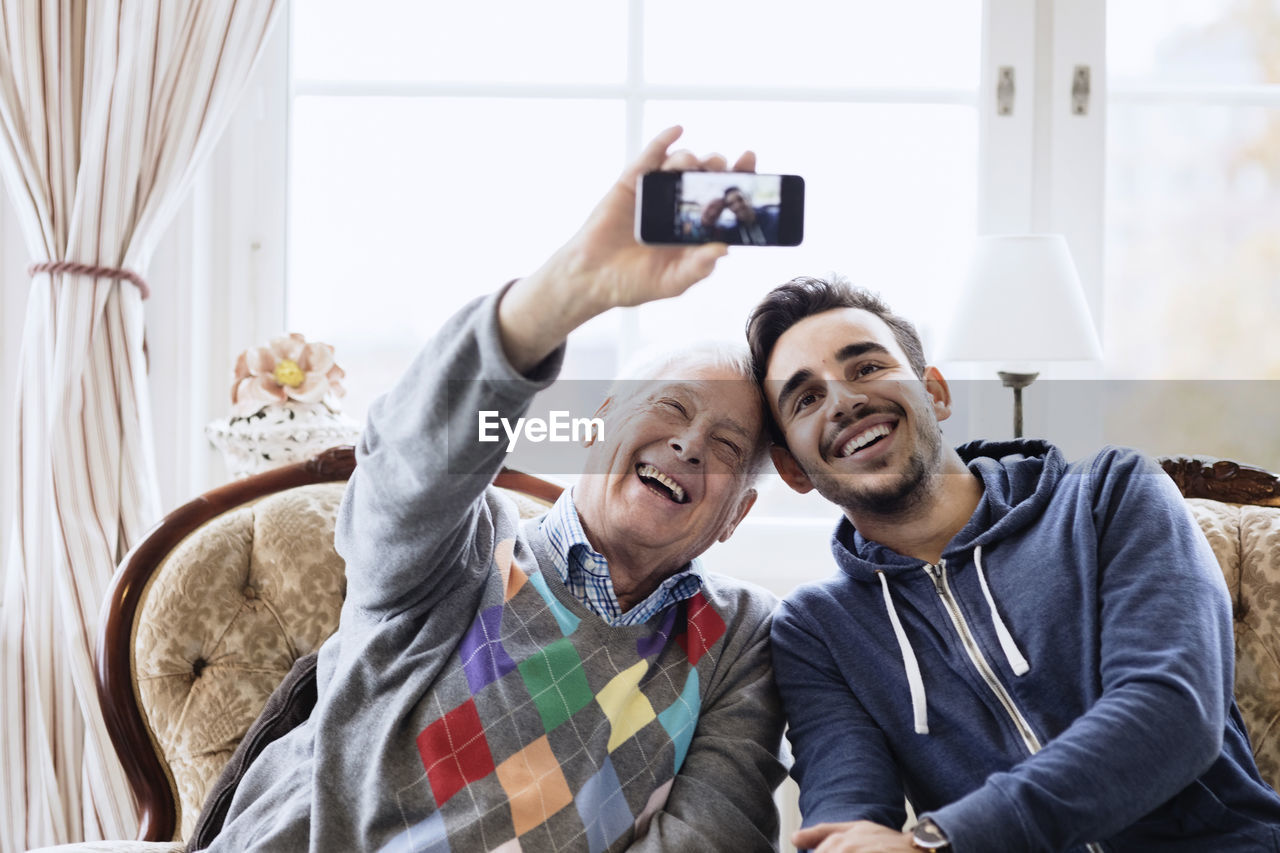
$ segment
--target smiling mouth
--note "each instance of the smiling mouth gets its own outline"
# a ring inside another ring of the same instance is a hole
[[[641,481],[651,490],[677,504],[684,504],[688,502],[688,497],[684,489],[670,477],[648,462],[636,465],[636,472]]]
[[[874,445],[892,433],[896,425],[889,423],[880,423],[860,432],[854,436],[839,449],[835,455],[838,458],[845,458],[858,451]]]

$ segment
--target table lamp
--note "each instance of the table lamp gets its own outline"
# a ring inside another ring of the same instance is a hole
[[[1040,373],[1027,370],[1026,364],[1057,360],[1100,360],[1102,353],[1083,289],[1065,239],[1061,234],[978,236],[961,296],[940,354],[940,361],[982,361],[1020,368],[997,371],[1004,385],[1014,390],[1014,437],[1023,437],[1022,392]]]

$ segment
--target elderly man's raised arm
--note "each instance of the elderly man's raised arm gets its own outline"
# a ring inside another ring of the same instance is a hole
[[[527,375],[510,364],[503,350],[498,325],[498,306],[505,293],[499,292],[473,302],[453,316],[422,351],[400,381],[372,405],[357,450],[357,464],[341,506],[336,529],[336,546],[347,563],[349,602],[367,611],[396,610],[437,601],[449,593],[460,578],[455,570],[468,565],[475,571],[484,564],[466,558],[474,549],[492,547],[479,520],[487,510],[480,498],[504,461],[506,442],[478,442],[478,411],[489,410],[513,421],[523,415],[533,395],[555,378],[562,353],[553,353]]]
[[[480,521],[487,509],[481,497],[505,458],[506,441],[478,442],[478,411],[493,411],[513,422],[524,413],[533,395],[556,378],[565,339],[574,328],[612,307],[631,305],[677,295],[710,273],[726,249],[720,243],[688,248],[638,246],[633,235],[636,178],[645,171],[679,165],[682,155],[665,153],[681,131],[675,127],[657,136],[600,203],[579,232],[534,273],[498,293],[472,303],[451,319],[426,347],[396,386],[373,405],[357,451],[358,464],[339,513],[335,544],[348,565],[348,601],[367,612],[428,606],[446,596],[457,581],[450,568],[481,565],[466,556],[492,546]]]

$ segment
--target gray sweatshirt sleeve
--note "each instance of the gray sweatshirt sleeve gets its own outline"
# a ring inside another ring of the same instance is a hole
[[[346,562],[348,603],[369,612],[432,606],[456,586],[461,572],[486,570],[487,560],[470,559],[470,554],[485,546],[477,532],[488,510],[482,495],[505,460],[506,439],[486,443],[478,441],[478,412],[490,409],[511,420],[523,415],[533,395],[553,381],[563,360],[562,346],[526,376],[513,369],[504,352],[496,313],[504,288],[463,307],[422,350],[394,387],[372,404],[357,450],[357,467],[349,483],[338,514],[335,536],[336,549]]]
[[[725,646],[719,666],[726,671],[706,697],[684,764],[675,778],[665,807],[655,814],[646,834],[627,849],[632,853],[663,853],[667,851],[700,851],[730,853],[777,850],[779,821],[773,793],[787,775],[781,744],[784,721],[780,700],[774,681],[770,645],[772,597],[744,595],[735,638]]]

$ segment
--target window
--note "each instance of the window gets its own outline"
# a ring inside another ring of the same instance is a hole
[[[667,123],[685,124],[684,145],[696,150],[738,142],[756,147],[762,170],[801,173],[808,181],[808,233],[799,249],[735,249],[714,277],[677,301],[612,312],[581,329],[571,342],[565,377],[606,376],[650,341],[714,337],[739,340],[745,314],[766,289],[796,274],[838,271],[883,292],[898,310],[919,321],[927,348],[942,335],[973,233],[1042,230],[1066,232],[1104,339],[1109,392],[1121,395],[1083,440],[1059,427],[1062,405],[1037,400],[1045,385],[1027,391],[1028,422],[1077,453],[1112,439],[1153,452],[1210,452],[1280,468],[1264,430],[1240,429],[1234,415],[1213,436],[1215,408],[1247,399],[1260,423],[1272,397],[1264,382],[1280,371],[1280,347],[1264,329],[1277,310],[1276,128],[1280,97],[1274,36],[1280,25],[1272,5],[1224,0],[1082,0],[1074,3],[990,0],[909,5],[841,2],[676,4],[673,0],[558,0],[533,7],[508,0],[478,7],[391,0],[368,3],[356,17],[335,0],[311,0],[293,5],[287,319],[289,327],[333,343],[349,376],[348,412],[356,417],[398,374],[419,344],[460,304],[530,270],[574,231],[598,195],[645,140]],[[772,482],[749,521],[827,526],[831,511]],[[1008,391],[999,390],[972,408],[988,420],[953,418],[946,428],[954,440],[1008,430]],[[1076,63],[1094,69],[1089,115],[1068,118],[1070,79]],[[1013,117],[994,118],[995,68],[1015,65],[1018,84]]]
[[[799,249],[735,249],[714,276],[678,300],[608,313],[571,338],[564,377],[608,377],[631,355],[651,342],[714,338],[742,341],[746,314],[766,290],[796,275],[838,271],[885,293],[899,311],[920,320],[926,338],[943,322],[955,272],[963,264],[976,221],[978,125],[976,111],[982,7],[979,0],[939,0],[926,4],[932,25],[920,28],[921,7],[865,2],[675,2],[671,0],[555,0],[534,5],[508,0],[475,6],[379,0],[352,17],[347,3],[311,1],[294,5],[288,311],[289,327],[333,344],[348,375],[348,411],[355,416],[400,373],[424,339],[461,304],[531,270],[571,235],[623,165],[661,128],[679,122],[687,131],[679,146],[702,152],[737,143],[755,146],[761,170],[802,174],[808,185],[806,239]],[[829,529],[833,511],[818,498],[801,499],[772,477],[751,517],[762,537],[771,525],[809,524]],[[815,531],[812,573],[828,572],[824,536]],[[739,531],[742,553],[769,550],[752,534]]]
[[[156,421],[193,422],[192,435],[224,406],[226,366],[237,351],[285,327],[334,343],[349,374],[347,411],[356,418],[455,306],[531,269],[573,232],[599,193],[648,136],[670,121],[686,125],[684,144],[696,150],[739,142],[757,147],[762,170],[796,172],[808,178],[809,212],[806,244],[798,249],[735,249],[715,277],[678,301],[611,313],[580,330],[572,341],[565,376],[606,375],[653,338],[739,337],[745,312],[768,287],[797,273],[842,272],[885,293],[893,305],[919,321],[928,346],[943,334],[972,234],[1016,231],[1066,232],[1106,347],[1106,363],[1087,376],[1109,376],[1106,416],[1077,431],[1065,415],[1090,408],[1071,395],[1045,400],[1050,378],[1074,375],[1052,366],[1027,393],[1027,424],[1077,455],[1111,440],[1156,453],[1207,452],[1280,469],[1279,451],[1256,424],[1274,422],[1280,396],[1271,392],[1280,345],[1262,331],[1275,314],[1276,145],[1275,6],[1236,0],[972,0],[926,4],[711,2],[680,6],[669,0],[558,0],[533,7],[508,0],[476,7],[396,0],[366,3],[357,15],[335,0],[292,3],[290,26],[230,130],[189,219],[202,256],[169,275],[207,282],[190,320],[152,322],[156,334],[213,318],[208,401],[187,412],[158,397]],[[1009,434],[1009,392],[993,381],[944,426],[952,440]],[[802,500],[775,482],[748,520],[829,527],[830,511],[819,499]],[[174,495],[192,494],[220,479],[212,450],[204,481],[178,447]],[[995,116],[996,68],[1009,64],[1018,72],[1013,115]],[[1094,71],[1088,115],[1070,114],[1070,83],[1078,63]],[[287,113],[292,124],[286,158],[284,124],[265,134],[257,127]],[[289,242],[286,289],[283,214],[286,170]],[[952,380],[990,375],[947,365]],[[291,76],[287,111],[272,100]]]

